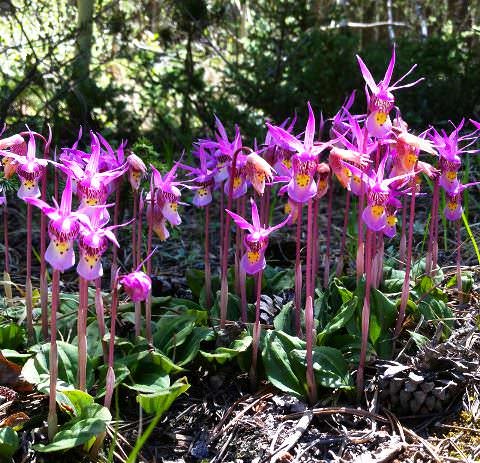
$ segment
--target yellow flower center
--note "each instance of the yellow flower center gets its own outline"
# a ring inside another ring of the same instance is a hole
[[[97,198],[87,198],[85,201],[86,205],[91,206],[95,206],[99,204],[99,202]]]
[[[406,169],[409,170],[413,169],[415,166],[417,162],[418,158],[414,153],[411,152],[405,156],[405,159],[404,164]]]
[[[357,184],[359,185],[361,184],[361,180],[359,176],[354,176],[356,175],[352,176],[352,180]]]
[[[242,183],[242,181],[241,177],[237,176],[234,179],[233,184],[233,188],[236,189],[240,187]]]
[[[197,190],[197,195],[201,197],[207,196],[208,192],[209,191],[205,188],[201,188]]]
[[[450,211],[453,212],[457,209],[458,204],[455,202],[449,201],[448,203],[447,201],[447,206]]]
[[[23,180],[23,184],[24,188],[29,190],[33,189],[35,185],[35,181],[33,180]]]
[[[387,113],[382,112],[378,111],[375,116],[375,121],[378,125],[383,126],[385,123],[387,119]]]
[[[297,184],[300,188],[306,188],[310,183],[311,178],[308,174],[300,173],[301,174],[297,174],[296,173],[295,180]]]
[[[287,215],[291,213],[292,209],[291,204],[288,202],[287,202],[284,207],[284,211],[285,215]]]
[[[55,240],[54,243],[55,249],[62,255],[68,251],[69,249],[69,243],[65,241],[59,241]]]
[[[390,227],[394,227],[396,225],[397,221],[397,217],[394,215],[389,215],[391,216],[387,216],[386,221],[388,226]]]
[[[457,176],[457,172],[453,171],[447,171],[446,173],[446,177],[448,181],[452,182],[456,180]]]
[[[371,207],[372,215],[377,219],[381,217],[384,212],[384,206],[379,205],[375,205]]]
[[[291,159],[284,159],[283,158],[282,163],[287,169],[291,169],[292,165],[292,163]]]
[[[259,262],[260,258],[260,253],[257,251],[248,251],[247,253],[247,257],[248,261],[252,264]]]
[[[327,188],[327,180],[323,179],[321,179],[320,181],[319,179],[318,186],[318,190],[323,190]]]
[[[97,263],[99,259],[98,255],[85,255],[84,259],[90,268],[93,269],[93,268]]]
[[[177,212],[178,208],[178,206],[177,202],[170,202],[167,207],[173,212]]]

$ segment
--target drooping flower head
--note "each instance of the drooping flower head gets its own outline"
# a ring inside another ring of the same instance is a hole
[[[446,205],[444,209],[444,214],[447,220],[451,221],[455,221],[460,219],[462,215],[463,211],[462,202],[463,191],[466,189],[480,184],[480,182],[472,182],[474,183],[462,184],[458,184],[457,189],[453,191],[446,190]]]
[[[465,153],[474,153],[479,150],[467,150],[476,140],[472,133],[460,136],[460,132],[464,126],[465,120],[463,119],[454,129],[449,135],[445,130],[438,131],[434,129],[431,136],[432,141],[439,155],[439,164],[440,174],[439,183],[442,188],[447,192],[454,194],[460,185],[458,178],[458,172],[461,166],[461,155]],[[461,147],[464,141],[468,143]]]
[[[78,239],[79,251],[80,255],[77,267],[77,273],[83,278],[88,281],[95,280],[103,275],[103,269],[101,259],[108,247],[108,241],[111,241],[115,246],[120,247],[113,230],[120,227],[128,225],[132,220],[124,224],[104,227],[102,207],[95,207],[93,213],[89,216],[83,214],[79,216],[80,227]]]
[[[216,161],[215,178],[215,182],[219,184],[225,181],[229,176],[229,169],[234,153],[242,147],[242,140],[239,128],[236,124],[235,129],[235,135],[233,141],[230,141],[224,126],[218,117],[215,115],[215,123],[216,127],[215,140],[200,140],[200,142],[204,148],[214,150],[214,157]]]
[[[74,241],[78,235],[80,227],[78,220],[79,215],[83,211],[72,212],[72,180],[68,176],[62,196],[60,206],[53,197],[54,207],[49,205],[41,199],[29,197],[25,198],[25,201],[39,208],[50,220],[48,226],[48,230],[50,241],[45,253],[45,259],[53,268],[62,272],[70,268],[75,264]]]
[[[307,103],[309,114],[307,125],[305,130],[303,143],[284,129],[266,123],[273,138],[289,147],[295,153],[292,157],[292,162],[293,174],[288,185],[288,194],[291,199],[300,203],[304,203],[315,196],[317,192],[317,188],[314,177],[318,160],[318,155],[330,145],[326,143],[322,143],[314,144],[315,132],[315,119],[313,111],[309,102]]]
[[[132,152],[127,158],[128,170],[128,178],[131,186],[134,191],[138,191],[142,179],[145,175],[147,171],[146,166],[142,159]]]
[[[155,248],[145,260],[138,265],[135,271],[123,276],[118,279],[123,288],[128,295],[132,302],[138,302],[145,301],[148,297],[150,293],[152,284],[151,278],[141,270],[145,262],[150,259],[152,255],[156,252],[157,248]]]
[[[377,84],[363,60],[357,55],[358,62],[363,77],[366,83],[366,89],[369,115],[367,117],[366,125],[370,134],[378,138],[383,138],[390,132],[392,125],[389,114],[394,105],[394,97],[393,92],[399,89],[413,86],[423,80],[423,77],[412,83],[399,85],[416,67],[416,64],[403,76],[392,85],[390,84],[395,64],[395,48],[393,48],[391,59],[384,76],[382,80]]]
[[[7,156],[2,152],[10,152],[16,154],[20,156],[25,156],[27,152],[27,145],[23,137],[19,133],[14,135],[6,138],[0,139],[0,151],[3,156],[2,162],[4,169],[4,175],[6,179],[10,178],[15,174],[18,164],[13,158]],[[2,135],[5,129],[5,125],[2,131],[1,130],[0,136]]]
[[[361,127],[357,119],[345,111],[343,118],[343,128],[344,132],[339,132],[335,129],[331,129],[336,138],[336,142],[329,154],[329,165],[335,175],[344,188],[350,189],[356,195],[360,195],[362,183],[360,177],[354,174],[342,161],[347,161],[357,167],[361,170],[365,170],[369,164],[371,155],[377,148],[378,142],[370,138],[366,129]]]
[[[241,260],[241,264],[247,274],[255,274],[264,269],[266,265],[265,252],[268,245],[268,238],[271,233],[285,225],[289,221],[290,216],[276,226],[266,228],[261,226],[258,210],[255,201],[251,198],[251,209],[252,223],[247,222],[244,218],[228,210],[225,211],[232,217],[238,227],[249,232],[244,238],[244,244],[246,251]]]
[[[84,167],[75,162],[64,158],[63,165],[59,164],[58,167],[68,175],[72,176],[76,183],[76,189],[77,195],[81,202],[81,207],[85,207],[86,215],[91,215],[97,210],[96,206],[105,204],[110,192],[108,188],[109,184],[124,174],[129,165],[125,163],[114,170],[109,170],[102,172],[99,171],[99,166],[101,150],[98,138],[92,131],[91,152],[88,156],[86,153],[76,153],[89,158]],[[110,219],[106,208],[100,208],[104,215],[101,219],[106,223]]]
[[[179,167],[179,163],[175,163],[171,170],[162,177],[161,173],[151,164],[152,173],[153,189],[156,193],[155,201],[155,205],[161,213],[162,217],[166,219],[171,225],[176,226],[180,225],[182,221],[178,211],[178,206],[180,202],[181,193],[178,186],[186,186],[180,182],[175,181],[177,168]]]
[[[0,155],[8,158],[12,160],[16,163],[16,172],[19,178],[21,184],[17,194],[20,199],[24,199],[28,197],[33,197],[38,198],[41,194],[39,187],[39,180],[43,177],[48,160],[44,159],[36,158],[36,150],[35,135],[31,131],[25,156],[17,154],[12,151],[0,151]],[[13,146],[22,147],[21,142]]]
[[[384,235],[390,238],[394,237],[396,233],[396,229],[397,219],[396,215],[398,210],[402,207],[402,203],[396,198],[391,194],[388,199],[386,205],[386,221],[385,226],[383,230]]]
[[[346,162],[342,161],[348,168],[364,182],[367,195],[367,204],[362,213],[362,219],[369,228],[373,231],[381,231],[387,224],[387,205],[393,194],[388,187],[398,180],[414,175],[416,172],[386,179],[384,178],[385,166],[388,156],[386,155],[381,160],[377,171],[371,171],[366,173],[354,166]]]
[[[199,159],[200,167],[194,167],[182,164],[179,164],[180,167],[188,171],[190,174],[194,176],[193,181],[194,187],[192,188],[194,191],[193,204],[198,207],[204,207],[208,205],[212,202],[212,192],[214,185],[214,179],[215,171],[208,168],[208,162],[207,153],[202,143],[200,142],[196,153]]]
[[[318,177],[317,186],[317,193],[316,198],[321,199],[327,192],[329,187],[329,183],[328,181],[330,173],[330,166],[326,163],[319,163],[317,166],[317,179]]]
[[[265,182],[271,182],[273,178],[273,170],[269,163],[256,152],[253,152],[246,156],[245,170],[247,179],[249,180],[255,190],[259,195],[263,195],[265,188]]]

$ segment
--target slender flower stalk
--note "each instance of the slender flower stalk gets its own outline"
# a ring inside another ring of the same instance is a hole
[[[330,276],[330,259],[331,237],[332,220],[333,208],[333,190],[332,185],[331,176],[329,176],[328,209],[327,207],[327,220],[326,243],[326,247],[324,265],[324,274],[323,285],[327,289]]]
[[[48,436],[50,441],[52,441],[57,431],[58,420],[56,410],[56,392],[58,373],[58,356],[56,339],[57,333],[57,313],[59,305],[60,281],[60,271],[54,268],[52,272],[52,293],[51,304],[50,327],[50,342],[51,340],[49,356],[49,382],[49,409],[47,422],[48,424]]]
[[[365,368],[368,345],[370,310],[370,295],[372,279],[371,263],[372,257],[372,241],[375,235],[375,233],[368,226],[366,230],[365,247],[365,271],[366,275],[365,286],[365,294],[362,312],[361,330],[362,332],[361,347],[358,370],[357,373],[357,394],[359,399],[363,393],[364,387],[364,372]]]
[[[42,335],[44,339],[48,339],[48,284],[46,260],[44,259],[40,259],[40,290],[41,312]],[[47,223],[45,214],[41,214],[40,219],[40,255],[45,256],[46,246]],[[41,197],[45,202],[47,191],[47,168],[45,170],[41,187]],[[49,126],[49,136],[44,148],[44,159],[49,159],[50,143],[51,143],[52,133]]]
[[[86,391],[87,385],[86,381],[87,375],[87,342],[86,331],[88,311],[88,281],[84,278],[80,276],[79,279],[79,306],[77,324],[78,350],[78,356],[79,360],[78,365],[78,388],[82,391]]]
[[[415,211],[416,184],[415,179],[412,179],[412,183],[410,201],[410,217],[408,229],[408,239],[406,253],[405,272],[405,276],[403,285],[399,311],[396,322],[394,334],[394,338],[399,336],[403,324],[404,318],[410,292],[410,278],[413,243],[413,231]]]
[[[224,228],[223,243],[221,257],[222,257],[221,266],[220,311],[220,328],[224,329],[226,324],[228,297],[228,281],[227,277],[228,265],[228,252],[230,241],[230,218],[231,212],[225,216]],[[242,151],[253,152],[249,147],[239,147],[233,154],[230,171],[230,179],[234,179],[237,175],[236,170],[236,163],[238,155]],[[230,180],[227,201],[227,211],[230,211],[232,207],[234,182]]]
[[[116,326],[118,303],[118,271],[114,276],[112,288],[112,293],[110,313],[111,317],[109,341],[108,365],[106,377],[106,389],[104,402],[104,406],[109,409],[111,405],[115,383],[114,360],[114,352],[115,340]]]
[[[301,236],[303,213],[303,203],[298,203],[297,206],[296,233],[296,247],[295,270],[295,331],[298,337],[301,337],[302,333],[301,326],[302,297],[302,272],[301,249]]]
[[[255,321],[253,328],[252,353],[252,360],[251,367],[249,373],[250,384],[252,390],[256,390],[257,386],[257,364],[258,352],[260,341],[261,332],[260,317],[260,308],[261,296],[262,280],[263,270],[260,270],[257,274],[256,296]]]

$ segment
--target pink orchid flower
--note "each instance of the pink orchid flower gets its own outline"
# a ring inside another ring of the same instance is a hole
[[[45,259],[53,268],[62,272],[72,267],[75,263],[75,256],[73,244],[78,235],[80,227],[78,220],[79,215],[83,211],[72,212],[72,181],[68,176],[62,196],[60,206],[53,197],[54,207],[49,205],[41,199],[29,197],[24,199],[25,201],[39,208],[50,220],[48,226],[48,230],[50,241],[45,253]]]
[[[392,92],[404,88],[411,87],[425,79],[421,78],[409,84],[399,85],[416,67],[416,64],[404,75],[393,84],[390,84],[395,64],[395,46],[392,51],[391,59],[384,76],[382,80],[377,84],[363,60],[357,55],[358,62],[363,77],[366,83],[366,90],[369,112],[366,123],[367,128],[370,134],[378,138],[383,138],[390,132],[392,125],[389,114],[394,105],[394,97]]]
[[[304,203],[315,196],[317,192],[317,187],[314,179],[314,175],[317,167],[318,155],[330,145],[326,143],[314,144],[315,132],[315,118],[310,103],[307,103],[309,114],[307,125],[305,130],[303,143],[284,129],[280,127],[273,126],[268,123],[266,124],[274,139],[287,146],[296,153],[292,157],[293,174],[288,186],[288,194],[291,199],[300,203]]]
[[[265,252],[268,245],[268,238],[270,234],[284,226],[290,220],[290,216],[280,223],[275,226],[266,228],[261,226],[258,210],[255,201],[251,198],[251,203],[252,225],[241,216],[226,209],[226,211],[232,218],[238,227],[248,231],[249,233],[245,235],[244,244],[246,251],[241,260],[241,264],[247,274],[255,274],[264,269],[266,265]]]
[[[8,158],[12,160],[17,164],[16,168],[16,172],[20,180],[21,185],[16,195],[21,199],[24,199],[28,197],[40,197],[41,193],[39,187],[39,181],[44,174],[48,161],[44,159],[40,159],[36,158],[36,146],[34,134],[30,131],[30,136],[25,156],[17,154],[11,151],[0,151],[0,155]],[[22,146],[20,142],[14,146]]]

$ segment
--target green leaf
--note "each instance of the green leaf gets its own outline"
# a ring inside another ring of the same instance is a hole
[[[178,314],[174,312],[167,312],[156,324],[155,332],[153,338],[154,344],[158,349],[167,354],[172,350],[184,343],[194,329],[196,320],[195,314],[187,312],[186,313]]]
[[[153,394],[139,394],[137,397],[137,401],[142,407],[146,413],[155,414],[162,414],[169,409],[171,405],[178,396],[188,390],[190,386],[187,382],[186,378],[181,378],[172,385],[162,391],[157,392]]]
[[[303,376],[299,378],[293,368],[289,354],[293,349],[305,349],[305,343],[299,339],[282,332],[270,330],[266,332],[263,339],[262,358],[267,378],[274,386],[283,391],[297,396],[301,396],[305,394],[305,380]]]
[[[419,333],[414,332],[409,330],[407,330],[410,334],[411,337],[415,343],[418,349],[422,347],[429,342],[429,338]]]
[[[25,328],[21,327],[14,323],[11,323],[6,325],[0,325],[0,349],[9,349],[16,350],[24,346],[26,337],[25,332]]]
[[[234,340],[230,347],[219,347],[212,353],[201,351],[200,350],[200,354],[210,362],[217,361],[220,365],[230,361],[236,357],[241,353],[245,352],[250,346],[253,340],[252,336],[248,335],[244,332],[244,334],[238,339]]]
[[[316,346],[313,352],[313,365],[316,381],[324,387],[333,388],[338,388],[347,389],[352,387],[352,380],[349,372],[347,363],[339,350],[330,347],[322,346]],[[306,350],[294,350],[291,354],[293,359],[306,368]]]
[[[33,446],[36,451],[47,453],[67,450],[84,444],[88,442],[92,439],[105,432],[107,425],[112,419],[110,412],[107,408],[95,403],[93,398],[85,392],[77,390],[63,391],[57,395],[61,407],[71,415],[72,419],[60,427],[52,442],[46,445],[40,444]]]
[[[176,350],[175,355],[178,365],[184,366],[191,362],[197,355],[200,349],[200,346],[203,341],[211,341],[215,339],[215,333],[213,329],[209,327],[197,326],[193,330],[188,339],[188,341],[181,346]]]
[[[335,332],[346,326],[352,317],[354,313],[354,307],[356,304],[356,297],[350,300],[343,303],[340,309],[325,327],[317,336],[317,341],[320,345],[323,340],[327,335]]]
[[[50,343],[39,345],[37,354],[26,362],[22,370],[23,377],[29,382],[36,385],[41,393],[48,393],[49,373],[49,361]],[[57,341],[58,359],[58,378],[68,385],[74,386],[77,384],[78,364],[78,351],[77,347],[62,341]],[[87,358],[87,388],[92,387],[94,382],[94,370],[90,358]]]
[[[20,443],[17,433],[10,427],[0,428],[0,461],[7,461],[11,459],[14,453],[19,449]]]
[[[294,321],[294,310],[293,301],[289,301],[284,305],[280,311],[275,317],[273,321],[274,328],[279,331],[287,332],[288,333],[292,333]]]
[[[130,386],[129,384],[124,384],[126,387],[143,393],[155,393],[169,387],[170,383],[170,378],[168,374],[160,369],[153,363],[142,362],[133,378],[133,382]]]

